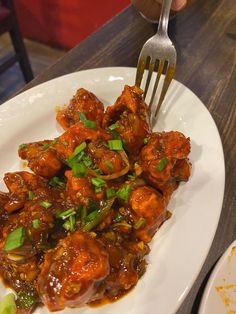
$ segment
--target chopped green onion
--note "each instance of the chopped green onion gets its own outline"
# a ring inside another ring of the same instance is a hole
[[[86,216],[85,220],[86,222],[90,222],[97,218],[98,214],[99,216],[99,212],[100,211],[96,210],[92,212],[87,216]]]
[[[93,170],[98,174],[102,175],[103,173],[100,168],[94,168]]]
[[[169,161],[165,158],[162,158],[159,162],[157,166],[156,167],[157,171],[160,172],[165,168],[168,162]]]
[[[4,250],[7,251],[7,252],[22,246],[24,242],[26,235],[26,229],[23,227],[19,227],[13,231],[7,236],[4,247]]]
[[[108,169],[113,170],[114,168],[113,164],[108,160],[105,160],[104,162],[105,164]]]
[[[158,149],[159,151],[163,151],[163,145],[160,143],[159,142]]]
[[[143,218],[140,218],[139,220],[135,222],[134,226],[134,230],[135,228],[136,230],[142,227],[146,222],[147,221]]]
[[[76,223],[75,216],[73,215],[68,218],[70,219],[66,221],[63,225],[64,228],[68,231],[74,231],[75,223]]]
[[[79,114],[80,121],[84,123],[84,125],[86,128],[90,128],[94,129],[98,126],[97,125],[95,121],[88,120],[83,112],[79,112],[78,114]]]
[[[79,146],[77,146],[72,154],[68,160],[69,161],[70,161],[81,152],[85,149],[87,145],[86,142],[82,142]]]
[[[130,193],[132,188],[131,185],[126,185],[124,186],[117,191],[116,194],[119,199],[126,201],[128,201]]]
[[[95,121],[87,120],[85,121],[84,122],[84,126],[87,128],[96,129],[97,125]]]
[[[122,141],[119,139],[115,139],[117,140],[110,140],[108,141],[108,145],[110,150],[123,150],[123,148]]]
[[[82,163],[74,163],[72,166],[72,170],[73,176],[77,177],[79,176],[83,176],[87,173],[87,169],[85,165]]]
[[[62,218],[64,220],[71,216],[76,214],[75,209],[74,207],[73,207],[69,209],[60,213],[56,214],[57,219],[58,218]]]
[[[42,146],[43,149],[45,150],[49,148],[49,144],[48,143],[44,143]]]
[[[38,229],[39,228],[41,223],[39,219],[34,219],[32,222],[32,224],[33,228]]]
[[[65,185],[66,184],[62,181],[61,181],[59,177],[55,176],[54,177],[53,176],[49,182],[50,185],[54,187],[59,186],[64,187]]]
[[[20,144],[19,147],[20,150],[25,148],[26,146],[26,144]]]
[[[103,180],[99,178],[92,178],[91,181],[94,186],[99,187],[100,187],[106,184],[106,181]]]
[[[111,188],[107,188],[106,191],[106,195],[107,199],[110,199],[115,196],[116,193],[114,189]]]
[[[86,167],[90,167],[92,164],[93,163],[91,158],[87,155],[84,154],[82,158],[82,160]]]
[[[95,192],[98,193],[102,192],[102,188],[100,187],[95,187]]]
[[[84,226],[85,224],[85,219],[87,215],[87,210],[86,206],[83,206],[81,209],[81,225]]]
[[[115,130],[108,130],[111,135],[112,135],[113,139],[120,139],[121,141],[121,137],[119,133]]]
[[[0,302],[0,313],[3,314],[15,314],[16,312],[15,295],[13,293],[9,293],[2,298]]]
[[[62,141],[62,143],[64,146],[68,146],[70,144],[66,141]]]
[[[135,180],[136,178],[136,176],[132,175],[128,175],[128,178],[131,180]]]
[[[83,112],[79,112],[78,114],[81,122],[83,122],[87,121],[87,119],[84,113]]]
[[[28,196],[29,200],[33,200],[35,196],[34,192],[32,191],[28,191]]]
[[[133,227],[131,225],[125,222],[119,222],[114,224],[113,223],[113,227],[116,227],[114,228],[118,227],[118,228],[122,227],[127,229],[131,229]]]
[[[108,127],[109,130],[111,131],[117,128],[119,128],[119,122],[117,122],[113,124]]]
[[[46,201],[42,201],[40,204],[41,206],[47,209],[51,207],[53,205],[51,203]]]
[[[143,143],[146,145],[148,143],[149,139],[148,138],[144,138]]]
[[[90,231],[102,222],[108,214],[112,205],[114,201],[114,197],[113,199],[108,200],[105,205],[98,210],[98,213],[95,219],[94,217],[94,220],[81,225],[83,226],[82,229],[83,231],[88,232]]]

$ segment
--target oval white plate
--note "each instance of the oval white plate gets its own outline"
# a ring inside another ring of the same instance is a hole
[[[228,248],[218,261],[209,279],[203,295],[199,311],[199,314],[225,314],[236,313],[236,239]]]
[[[145,274],[134,289],[126,296],[117,302],[97,308],[66,309],[63,313],[77,313],[118,314],[122,313],[131,314],[148,314],[152,313],[163,314],[173,314],[183,301],[197,276],[203,264],[213,239],[217,226],[221,210],[224,190],[224,181],[225,177],[223,152],[220,138],[213,119],[201,101],[187,88],[177,81],[173,81],[169,90],[158,119],[155,130],[178,130],[191,138],[192,149],[190,159],[193,165],[191,178],[187,184],[182,184],[174,194],[168,208],[173,214],[172,218],[163,225],[154,238],[151,244],[151,252],[148,258],[149,265]],[[100,68],[71,74],[58,78],[35,87],[19,95],[0,106],[0,130],[1,134],[0,149],[0,172],[1,176],[8,171],[13,171],[21,169],[21,163],[17,155],[17,150],[20,143],[53,138],[62,133],[62,129],[57,125],[55,118],[55,107],[67,103],[78,87],[83,87],[93,92],[106,104],[112,104],[120,94],[125,84],[133,85],[135,76],[135,68]],[[46,308],[39,308],[36,313],[47,313]],[[0,295],[6,291],[1,286]],[[0,189],[5,188],[1,179]]]

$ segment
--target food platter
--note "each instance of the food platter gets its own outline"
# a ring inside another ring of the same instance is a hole
[[[168,208],[174,214],[161,228],[155,236],[151,244],[151,252],[148,257],[148,269],[137,285],[129,294],[117,302],[96,308],[84,307],[75,311],[81,313],[108,313],[117,314],[121,312],[128,313],[148,313],[171,314],[175,312],[183,301],[197,276],[206,257],[213,239],[217,226],[221,210],[224,190],[224,181],[225,177],[223,152],[220,138],[214,121],[202,102],[186,87],[177,81],[173,81],[153,130],[163,131],[178,130],[191,138],[191,149],[190,160],[193,166],[191,178],[187,184],[182,184],[174,194]],[[1,176],[0,189],[5,190],[2,177],[5,172],[25,169],[17,154],[18,144],[44,139],[53,138],[61,134],[62,130],[55,121],[56,108],[67,103],[78,87],[83,87],[91,91],[106,105],[112,104],[121,92],[125,84],[133,85],[135,74],[135,68],[101,68],[73,73],[42,84],[19,95],[4,104],[0,108],[0,126],[1,136],[0,151],[0,172]],[[47,313],[46,308],[38,308],[36,313]],[[1,285],[0,290],[1,295],[6,294],[6,289]],[[74,309],[66,309],[64,313],[74,313]]]

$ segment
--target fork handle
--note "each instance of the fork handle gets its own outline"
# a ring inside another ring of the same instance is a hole
[[[157,33],[160,34],[167,34],[168,25],[170,9],[171,7],[172,0],[163,0],[161,10],[160,18],[159,20]]]

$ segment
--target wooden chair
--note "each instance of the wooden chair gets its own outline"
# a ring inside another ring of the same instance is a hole
[[[28,82],[33,79],[33,75],[31,67],[25,47],[19,27],[14,7],[12,0],[0,0],[0,37],[4,33],[9,32],[11,39],[15,52],[15,54],[7,59],[3,64],[0,64],[0,74],[2,73],[14,64],[14,63],[19,62],[20,67],[22,71],[25,81]]]

